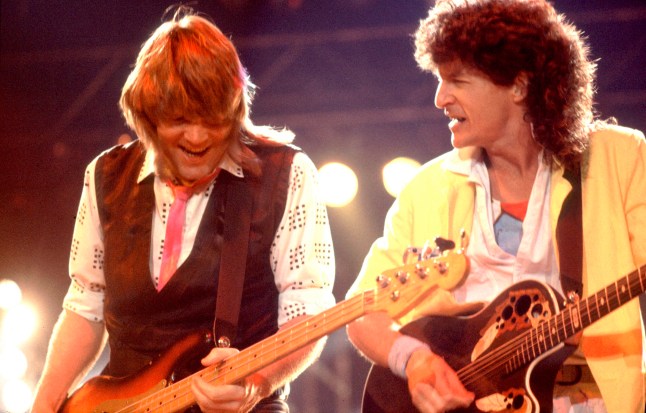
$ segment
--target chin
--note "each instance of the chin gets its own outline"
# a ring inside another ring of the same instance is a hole
[[[453,134],[451,137],[451,143],[454,148],[458,149],[464,147],[465,145],[464,146],[458,138],[457,140]]]

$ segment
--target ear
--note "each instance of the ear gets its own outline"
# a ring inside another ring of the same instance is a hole
[[[520,103],[526,98],[527,94],[529,80],[527,74],[524,72],[520,72],[517,76],[512,86],[512,93],[514,102]]]

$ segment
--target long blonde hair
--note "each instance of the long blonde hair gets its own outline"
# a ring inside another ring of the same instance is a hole
[[[174,121],[180,118],[188,122],[197,121],[215,125],[228,124],[233,126],[228,150],[233,159],[246,169],[258,172],[256,155],[247,147],[255,145],[277,145],[289,143],[293,140],[293,133],[285,129],[280,130],[267,126],[255,126],[250,118],[250,107],[255,88],[241,62],[233,43],[207,18],[194,14],[192,9],[180,5],[170,21],[163,22],[143,45],[135,64],[123,87],[119,104],[126,122],[137,134],[147,150],[155,150],[158,141],[156,129],[160,122]]]

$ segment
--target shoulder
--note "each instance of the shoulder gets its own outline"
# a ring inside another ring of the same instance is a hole
[[[293,156],[297,153],[302,152],[300,148],[294,145],[290,144],[263,144],[259,145],[253,145],[248,147],[260,157]]]
[[[95,175],[104,179],[117,179],[124,176],[132,176],[132,179],[139,178],[142,172],[142,167],[146,159],[146,151],[140,141],[137,140],[129,143],[115,146],[104,151],[95,158],[90,165],[95,171]]]
[[[416,190],[422,188],[437,187],[443,185],[449,185],[467,182],[473,163],[478,157],[480,153],[470,148],[462,150],[455,149],[451,151],[444,153],[430,160],[421,166],[418,171],[411,180],[408,186]]]
[[[644,145],[645,141],[644,134],[642,131],[636,129],[618,125],[604,124],[603,125],[593,130],[590,134],[590,142],[593,147],[606,146],[618,146],[622,147],[627,146]]]
[[[629,128],[616,125],[604,125],[600,127],[590,133],[589,149],[585,159],[584,169],[589,173],[595,171],[614,170],[631,171],[634,167],[638,167],[643,163],[646,158],[646,141],[642,132],[636,129]]]
[[[124,144],[117,145],[107,149],[102,152],[95,158],[93,162],[120,159],[134,157],[145,157],[146,151],[143,145],[139,140],[136,140],[131,142]]]

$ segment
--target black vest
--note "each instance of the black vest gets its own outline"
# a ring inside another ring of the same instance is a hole
[[[252,195],[251,224],[245,277],[237,335],[231,346],[242,349],[277,332],[278,293],[271,268],[269,251],[285,208],[291,164],[295,151],[292,147],[253,147],[261,162],[262,174],[257,177],[246,175],[242,180],[223,170],[219,175],[198,230],[193,250],[162,290],[158,292],[152,282],[150,271],[151,230],[155,205],[152,174],[139,184],[137,180],[146,154],[139,142],[128,146],[117,146],[99,158],[96,169],[97,202],[104,238],[104,269],[106,284],[104,313],[111,354],[105,373],[115,376],[132,374],[181,339],[195,331],[212,329],[214,318],[225,210],[227,205],[227,187],[234,184],[243,184]]]

